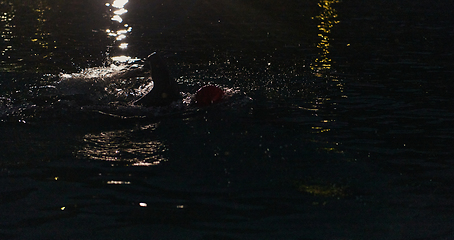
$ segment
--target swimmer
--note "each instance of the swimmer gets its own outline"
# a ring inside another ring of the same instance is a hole
[[[153,86],[151,90],[139,99],[133,102],[133,105],[138,105],[146,107],[161,106],[165,106],[175,101],[182,99],[182,97],[179,92],[178,85],[170,76],[170,74],[164,61],[158,53],[154,52],[144,60],[144,68],[150,72],[151,79],[153,82]],[[206,106],[221,101],[224,95],[224,91],[218,87],[210,85],[204,86],[197,91],[195,95],[195,102],[197,106]]]
[[[163,59],[155,52],[150,55],[144,60],[144,68],[148,70],[150,73],[151,80],[153,81],[153,88],[147,93],[139,99],[132,103],[135,105],[138,105],[146,107],[159,106],[163,106],[168,105],[174,101],[178,100],[182,98],[179,92],[177,83],[171,78],[169,72]]]

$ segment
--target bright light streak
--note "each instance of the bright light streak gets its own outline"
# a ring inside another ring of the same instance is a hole
[[[122,8],[113,12],[115,15],[121,15],[128,12],[126,9]]]
[[[125,34],[129,31],[124,29],[122,30],[118,30],[117,33],[118,35]]]
[[[120,35],[115,39],[118,41],[120,41],[126,38],[126,35],[122,34]]]
[[[128,0],[115,0],[112,5],[113,7],[118,8],[122,8],[124,7],[127,2],[128,4]]]
[[[114,15],[111,19],[112,21],[116,21],[120,23],[124,20],[118,15]]]
[[[120,181],[110,180],[112,181],[108,181],[107,184],[112,185],[129,185],[132,183],[128,181]]]
[[[123,62],[121,63],[127,62],[131,60],[131,57],[127,56],[123,56],[125,55],[121,56],[112,57],[112,60],[118,62]]]

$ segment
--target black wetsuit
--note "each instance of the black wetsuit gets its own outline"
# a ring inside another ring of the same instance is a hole
[[[139,105],[147,107],[156,106],[164,106],[169,104],[181,98],[178,87],[177,83],[172,79],[165,63],[161,56],[157,53],[152,53],[144,62],[144,68],[150,71],[151,79],[153,82],[153,88],[149,92],[133,103],[135,105]]]

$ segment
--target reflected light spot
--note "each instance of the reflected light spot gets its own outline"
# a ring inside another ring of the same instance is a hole
[[[128,4],[128,0],[115,0],[112,5],[113,7],[118,8],[122,8],[124,7],[127,2]]]
[[[114,15],[111,19],[112,21],[116,21],[120,23],[124,20],[118,15]]]
[[[122,34],[118,36],[117,36],[116,40],[119,41],[120,41],[126,38],[126,35]]]
[[[130,56],[126,56],[122,55],[124,56],[118,56],[112,57],[112,60],[118,62],[124,63],[130,61],[131,59],[131,57]]]
[[[159,161],[156,161],[152,162],[138,162],[133,164],[133,166],[154,166],[159,164],[161,162]]]
[[[128,12],[126,9],[122,8],[113,12],[115,15],[121,15]]]
[[[327,132],[331,130],[332,129],[322,127],[318,127],[318,126],[316,127],[312,127],[312,129],[319,133]]]
[[[126,49],[128,47],[128,43],[123,43],[121,44],[120,44],[119,48],[124,49]]]
[[[107,184],[112,185],[129,185],[132,183],[128,181],[120,181],[110,180],[112,181],[108,181]]]
[[[123,30],[118,30],[117,33],[119,35],[125,34],[129,31],[125,29],[121,29]]]
[[[129,56],[125,56],[123,55],[121,56],[115,56],[111,58],[113,60],[111,61],[122,63],[126,63],[126,62],[130,63],[141,60],[138,58],[133,58]]]
[[[139,202],[139,206],[143,207],[147,207],[147,203],[145,203],[141,202],[140,204]]]

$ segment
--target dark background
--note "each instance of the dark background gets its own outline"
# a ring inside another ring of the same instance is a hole
[[[453,169],[454,115],[453,106],[453,20],[451,1],[270,1],[216,1],[191,1],[129,0],[121,24],[111,20],[113,9],[101,1],[63,1],[59,0],[19,1],[0,1],[2,34],[0,76],[0,239],[364,239],[453,239]],[[135,109],[105,88],[133,90],[134,80],[118,79],[106,87],[101,78],[88,78],[88,69],[99,67],[108,71],[113,56],[145,57],[153,51],[162,51],[171,72],[184,94],[192,94],[202,85],[213,84],[237,92],[222,104],[203,109],[187,106],[180,109]],[[81,77],[64,86],[78,90],[77,94],[58,92],[60,73],[76,73],[85,69]],[[121,42],[107,35],[106,28],[115,31],[123,28],[125,23],[132,29]],[[99,114],[101,110],[121,114],[147,114],[146,118],[125,119]],[[117,48],[123,42],[129,43],[126,49]]]

